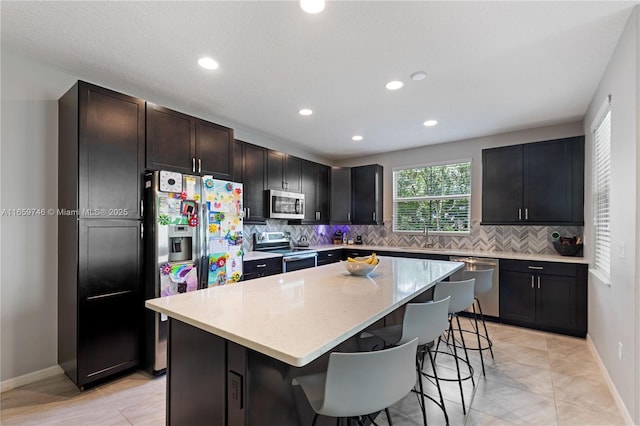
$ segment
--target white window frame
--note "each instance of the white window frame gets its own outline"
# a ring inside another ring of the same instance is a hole
[[[415,235],[423,233],[410,230],[400,230],[396,229],[396,221],[397,203],[400,201],[423,200],[452,199],[469,199],[468,224],[468,231],[443,231],[429,230],[430,235],[471,235],[471,209],[473,186],[473,165],[472,158],[465,158],[461,159],[451,160],[422,164],[393,167],[392,178],[393,183],[392,202],[393,213],[392,224],[392,233]],[[410,169],[427,168],[437,166],[446,165],[461,164],[462,163],[468,163],[470,168],[470,180],[469,185],[470,189],[469,194],[463,194],[444,196],[431,196],[404,198],[400,199],[396,197],[396,172],[403,170]]]
[[[612,132],[611,123],[612,119],[611,104],[611,96],[609,95],[596,116],[591,127],[591,132],[593,139],[592,190],[593,218],[593,236],[592,240],[593,256],[593,266],[590,270],[603,284],[610,285],[611,269],[611,219],[610,215],[611,203],[611,184],[610,180],[611,168],[611,152]],[[608,133],[602,134],[607,128],[602,126],[608,126]]]

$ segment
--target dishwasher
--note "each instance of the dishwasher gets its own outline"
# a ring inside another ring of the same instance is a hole
[[[451,256],[449,261],[461,262],[465,264],[465,270],[478,270],[493,269],[493,284],[490,291],[476,296],[481,303],[484,316],[490,320],[499,320],[499,259],[475,257],[465,257]],[[450,280],[456,281],[463,280],[461,271],[458,271],[451,275]]]

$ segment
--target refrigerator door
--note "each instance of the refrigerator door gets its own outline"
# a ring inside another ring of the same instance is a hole
[[[205,224],[204,228],[205,240],[204,248],[208,265],[206,282],[208,287],[237,282],[241,279],[242,270],[243,212],[243,185],[236,182],[217,180],[210,176],[203,176],[202,183],[204,220]]]
[[[145,237],[145,299],[163,297],[198,289],[199,275],[198,266],[200,262],[202,250],[202,225],[201,179],[197,176],[184,175],[172,172],[156,171],[145,174]],[[166,367],[167,316],[145,309],[145,365],[154,373],[162,372]]]

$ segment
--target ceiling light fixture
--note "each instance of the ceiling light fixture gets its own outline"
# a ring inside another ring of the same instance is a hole
[[[325,0],[300,0],[300,5],[301,9],[307,13],[311,14],[315,14],[319,13],[323,11],[325,7]]]
[[[217,62],[213,59],[209,57],[203,57],[198,60],[198,64],[202,67],[206,69],[213,70],[217,69],[219,66],[218,62]]]
[[[402,88],[404,85],[404,83],[400,81],[395,80],[387,83],[385,86],[388,90],[396,90]]]
[[[299,114],[303,116],[308,116],[312,115],[313,111],[312,110],[307,108],[304,108],[299,110]]]
[[[415,81],[419,81],[425,79],[427,75],[424,71],[417,71],[413,73],[410,75],[411,79]]]
[[[363,136],[359,135],[354,135],[352,138],[353,141],[361,141],[363,140]]]
[[[424,122],[423,125],[428,127],[432,127],[438,124],[438,121],[436,120],[431,119]]]

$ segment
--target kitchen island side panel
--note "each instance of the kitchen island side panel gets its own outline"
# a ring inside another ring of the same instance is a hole
[[[226,425],[226,340],[207,332],[169,317],[169,342],[167,352],[167,394],[166,401],[168,425]]]

